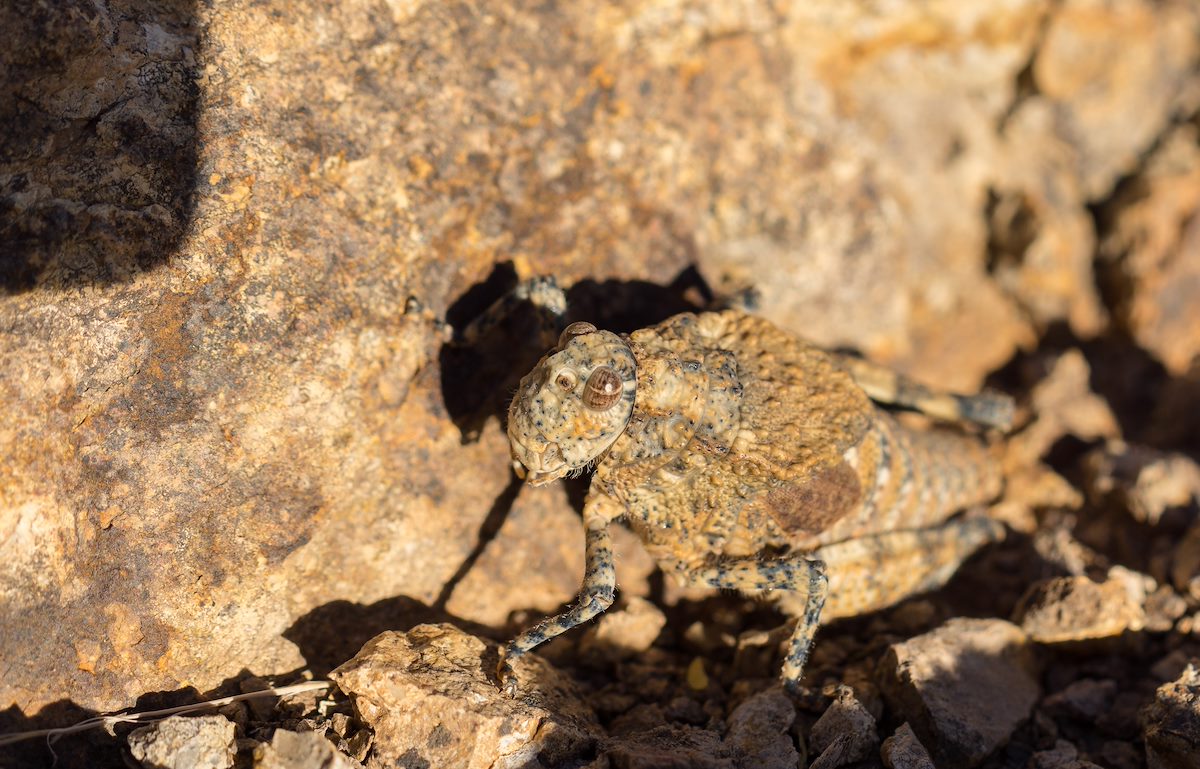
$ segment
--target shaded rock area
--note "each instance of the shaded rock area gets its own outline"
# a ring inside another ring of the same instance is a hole
[[[892,707],[930,749],[939,765],[975,767],[1009,739],[1016,727],[1027,719],[1040,693],[1030,641],[1019,628],[1001,620],[974,620],[957,618],[930,632],[891,647],[878,668],[881,688]]]
[[[1196,749],[1194,666],[1200,646],[1200,11],[1191,0],[989,0],[973,3],[711,2],[497,3],[75,0],[0,8],[0,460],[0,734],[73,724],[99,712],[166,707],[340,672],[329,696],[258,699],[133,730],[126,726],[0,747],[0,766],[297,766],[524,765],[554,767],[1177,767]],[[617,534],[619,602],[594,625],[558,639],[529,658],[520,698],[507,700],[494,685],[497,643],[573,598],[581,571],[583,479],[535,490],[512,476],[502,416],[513,387],[543,351],[546,320],[529,306],[465,347],[449,340],[521,278],[553,274],[568,291],[570,317],[625,331],[755,288],[761,314],[826,346],[851,348],[936,385],[970,391],[987,382],[1018,397],[1018,425],[1007,441],[1008,488],[990,513],[1011,529],[937,593],[821,627],[800,697],[788,699],[775,683],[789,621],[764,602],[673,585],[627,532]]]
[[[1200,751],[1200,672],[1197,668],[1199,661],[1193,660],[1177,680],[1163,685],[1156,691],[1154,700],[1142,714],[1147,750],[1147,764],[1152,769],[1173,769],[1193,766]]]

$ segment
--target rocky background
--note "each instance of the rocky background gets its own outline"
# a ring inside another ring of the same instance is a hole
[[[520,3],[45,0],[0,11],[0,592],[0,734],[73,723],[96,712],[169,705],[334,673],[340,691],[230,705],[217,714],[69,736],[53,744],[61,766],[222,766],[805,767],[1185,767],[1200,748],[1200,8],[1188,0],[991,0],[969,3],[724,2]],[[989,381],[1022,399],[1009,495],[995,510],[1013,529],[1007,543],[975,558],[944,592],[821,630],[804,703],[774,689],[782,616],[760,602],[677,591],[625,536],[619,605],[593,628],[570,635],[529,662],[525,699],[501,698],[488,676],[499,640],[573,596],[582,567],[581,484],[525,490],[511,477],[500,416],[510,388],[540,352],[529,319],[518,318],[469,349],[447,347],[448,324],[460,327],[518,280],[552,274],[569,287],[575,314],[624,330],[753,284],[766,317],[825,345],[852,348],[935,384],[969,390]],[[38,740],[0,748],[0,766],[50,765],[51,747]]]

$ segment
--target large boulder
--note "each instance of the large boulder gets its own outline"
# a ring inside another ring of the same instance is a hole
[[[91,710],[125,707],[146,691],[211,687],[244,669],[267,675],[307,664],[284,632],[320,606],[373,604],[403,596],[415,605],[440,603],[455,582],[511,595],[529,586],[463,578],[484,530],[513,498],[506,441],[494,414],[532,354],[526,339],[495,340],[462,356],[442,349],[447,312],[456,323],[498,295],[502,284],[468,293],[507,261],[518,277],[552,273],[600,312],[650,298],[659,314],[674,306],[655,293],[693,265],[719,290],[758,283],[766,315],[825,344],[851,346],[941,383],[971,388],[1047,325],[1064,320],[1085,335],[1102,324],[1084,251],[1093,237],[1088,207],[1134,165],[1187,100],[1197,52],[1197,8],[1184,0],[1103,4],[1083,0],[881,5],[670,2],[480,5],[379,1],[74,2],[0,8],[0,272],[0,684],[0,704],[31,713],[64,696]],[[563,542],[525,537],[511,558],[556,559]],[[1072,54],[1099,42],[1106,53],[1075,78]],[[487,596],[458,594],[457,603],[486,606]],[[530,590],[528,607],[554,603]]]

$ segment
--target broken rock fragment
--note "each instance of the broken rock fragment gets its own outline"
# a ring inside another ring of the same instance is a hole
[[[1016,616],[1023,630],[1036,641],[1049,644],[1119,636],[1127,630],[1142,629],[1145,619],[1142,603],[1145,599],[1144,590],[1139,590],[1140,585],[1118,574],[1099,584],[1084,576],[1070,576],[1047,579],[1032,585],[1017,607]]]
[[[447,624],[419,625],[407,632],[384,632],[367,643],[355,657],[332,672],[331,677],[351,698],[360,716],[376,732],[372,760],[382,766],[413,765],[498,769],[505,767],[535,769],[590,752],[595,744],[598,727],[594,713],[583,703],[569,682],[540,657],[530,654],[513,661],[521,692],[514,699],[500,689],[493,674],[498,660],[496,647]]]
[[[795,709],[789,698],[778,687],[752,696],[736,708],[730,716],[725,742],[741,756],[738,765],[763,769],[789,769],[798,765],[800,758],[788,732],[795,718]]]
[[[580,642],[580,656],[616,660],[625,659],[647,651],[659,635],[666,623],[666,618],[655,605],[640,597],[630,598],[626,607],[618,611],[610,611],[603,614],[595,624],[589,628]]]
[[[338,751],[331,742],[316,732],[295,732],[277,728],[270,743],[262,744],[255,749],[254,760],[254,769],[362,769],[362,764]]]
[[[810,751],[818,757],[811,766],[820,769],[830,769],[863,760],[876,752],[879,742],[875,720],[847,685],[839,685],[837,691],[836,698],[812,727],[809,737]]]
[[[928,633],[891,646],[878,667],[881,691],[898,717],[908,721],[921,743],[929,747],[939,766],[974,767],[1007,741],[1015,729],[1027,718],[1040,693],[1028,637],[1020,628],[1004,620],[955,618]]]
[[[885,739],[881,747],[881,757],[886,769],[935,769],[932,759],[928,752],[918,739],[908,723],[903,723],[893,735]]]
[[[222,715],[209,715],[192,717],[176,716],[132,731],[127,738],[131,753],[144,769],[227,769],[233,766],[236,752],[235,741],[235,725]]]

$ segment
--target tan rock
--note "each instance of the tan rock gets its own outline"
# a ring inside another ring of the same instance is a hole
[[[537,766],[539,757],[551,763],[594,749],[599,726],[572,686],[546,662],[533,654],[517,659],[515,666],[519,678],[527,684],[527,695],[515,699],[502,692],[494,679],[497,648],[448,625],[419,625],[407,633],[386,632],[366,644],[358,655],[330,675],[350,696],[360,717],[375,731],[373,762],[412,762],[419,759],[432,765],[471,768]]]
[[[131,754],[146,769],[227,769],[234,765],[235,749],[235,725],[221,715],[191,717],[174,716],[130,732],[127,738]]]
[[[362,764],[336,750],[329,740],[314,732],[294,732],[278,728],[274,733],[270,743],[263,744],[256,748],[254,756],[254,769],[361,769]]]
[[[633,597],[622,610],[605,612],[588,630],[580,641],[580,654],[585,657],[616,660],[628,658],[648,650],[666,625],[666,618],[658,608],[645,599]]]
[[[1090,453],[1084,460],[1089,495],[1096,501],[1112,498],[1140,523],[1156,526],[1167,511],[1177,509],[1187,516],[1193,509],[1200,509],[1200,465],[1186,455],[1161,451],[1150,447],[1110,440],[1105,446]]]
[[[1174,109],[1190,110],[1197,96],[1188,74],[1200,50],[1197,33],[1200,16],[1192,3],[1170,2],[1152,11],[1148,5],[1132,0],[1110,3],[1093,0],[1072,0],[1049,8],[1036,54],[1031,57],[1024,92],[1018,94],[1002,122],[1003,152],[1009,162],[1001,164],[993,212],[1000,237],[993,239],[996,277],[1041,325],[1064,319],[1080,337],[1098,333],[1107,319],[1096,294],[1091,265],[1096,242],[1095,231],[1085,204],[1107,198],[1118,179],[1132,171],[1143,154],[1167,128]]]
[[[955,618],[927,634],[890,646],[879,666],[880,686],[896,717],[907,720],[922,744],[930,747],[937,764],[968,768],[977,765],[1007,741],[1014,730],[1028,717],[1040,693],[1028,640],[1020,628],[1003,620]]]
[[[1200,204],[1200,128],[1186,123],[1170,133],[1152,155],[1139,175],[1123,186],[1105,210],[1109,227],[1101,244],[1102,274],[1119,300],[1120,320],[1140,345],[1154,353],[1173,375],[1184,375],[1200,353],[1200,273],[1200,223],[1194,215]]]
[[[1106,401],[1092,391],[1090,384],[1091,371],[1081,350],[1069,349],[1056,357],[1040,362],[1046,373],[1033,389],[1030,398],[1033,418],[1030,424],[1008,442],[1009,463],[1016,468],[1033,467],[1060,438],[1069,435],[1085,440],[1119,437],[1119,429],[1116,419]]]
[[[579,516],[570,508],[563,485],[559,484],[546,488],[522,487],[501,527],[470,570],[456,586],[446,605],[449,614],[486,625],[504,626],[515,609],[530,609],[545,613],[551,612],[574,597],[579,589],[583,573],[583,529]]]
[[[1115,577],[1098,584],[1083,575],[1047,579],[1032,585],[1015,610],[1016,619],[1030,637],[1039,642],[1050,644],[1118,636],[1128,630],[1142,629],[1145,619],[1144,613],[1145,589],[1126,579]]]

